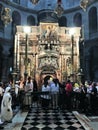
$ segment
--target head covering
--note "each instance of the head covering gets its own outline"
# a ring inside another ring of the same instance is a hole
[[[12,88],[8,87],[5,89],[5,92],[10,92],[8,91]]]

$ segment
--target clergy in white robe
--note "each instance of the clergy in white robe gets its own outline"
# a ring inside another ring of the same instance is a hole
[[[7,87],[3,96],[2,102],[1,105],[1,121],[5,122],[6,121],[10,121],[11,120],[13,116],[12,105],[12,97],[10,93],[10,89],[12,88],[8,87]]]

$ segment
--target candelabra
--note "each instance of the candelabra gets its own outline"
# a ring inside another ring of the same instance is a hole
[[[24,27],[24,30],[26,37],[25,50],[25,69],[24,76],[26,81],[28,74],[28,70],[27,72],[28,68],[28,44],[29,40],[28,42],[29,38],[28,40],[28,35],[30,32],[31,31],[29,26],[25,26],[27,27]]]

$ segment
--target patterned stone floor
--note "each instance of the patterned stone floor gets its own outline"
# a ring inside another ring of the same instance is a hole
[[[35,109],[31,109],[27,115],[27,117],[26,117],[21,129],[22,130],[84,130],[84,128],[78,120],[73,113],[66,110],[55,110],[57,109],[51,110]]]
[[[17,107],[14,111],[13,109],[13,116],[14,114],[12,121],[10,122],[4,122],[3,124],[0,124],[0,130],[21,130],[22,125],[28,113],[27,111],[25,112],[20,112],[22,111],[18,108]],[[1,123],[1,119],[0,118],[0,123]],[[1,114],[0,116],[1,118]]]
[[[0,123],[0,130],[93,130],[97,130],[98,128],[98,127],[96,127],[97,129],[95,129],[95,126],[94,124],[94,129],[92,129],[91,122],[85,115],[86,114],[81,114],[76,111],[69,111],[65,110],[49,109],[33,108],[32,108],[28,111],[21,111],[19,108],[12,120],[12,122],[2,124],[2,126]],[[97,123],[98,125],[98,122],[96,122]]]

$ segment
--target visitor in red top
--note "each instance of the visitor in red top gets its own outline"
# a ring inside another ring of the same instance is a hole
[[[67,109],[70,110],[71,108],[71,101],[72,93],[73,89],[72,84],[70,81],[71,80],[68,80],[65,86],[66,96],[66,101]]]

